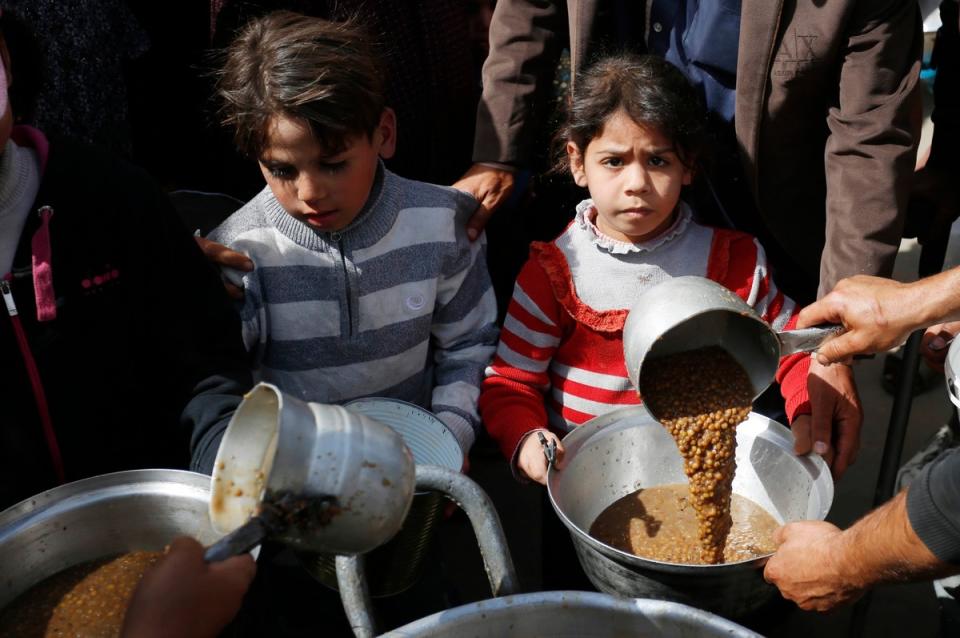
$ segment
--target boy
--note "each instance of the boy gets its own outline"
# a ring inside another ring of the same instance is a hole
[[[482,242],[471,243],[465,234],[466,221],[478,204],[473,198],[456,190],[403,179],[385,169],[380,159],[393,154],[396,137],[395,114],[384,104],[382,71],[366,36],[352,24],[334,23],[287,12],[276,12],[251,22],[230,45],[218,85],[225,121],[234,127],[236,143],[243,153],[257,159],[268,186],[212,233],[210,238],[248,255],[256,267],[249,273],[227,273],[246,290],[241,313],[244,343],[253,356],[256,376],[303,400],[339,404],[361,396],[393,397],[428,407],[452,430],[467,455],[479,424],[476,406],[482,374],[496,344],[495,301],[487,272]],[[195,467],[210,469],[222,429],[204,431],[194,453]]]

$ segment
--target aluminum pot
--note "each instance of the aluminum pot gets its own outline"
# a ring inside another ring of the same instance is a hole
[[[415,492],[409,512],[399,532],[388,542],[370,552],[364,561],[371,597],[381,597],[395,595],[409,588],[418,580],[446,499],[440,492],[422,490]],[[396,431],[403,439],[418,465],[437,466],[460,472],[463,465],[463,453],[455,436],[440,419],[425,409],[411,403],[392,398],[370,397],[347,402],[344,407],[351,411],[370,417]],[[338,589],[336,567],[333,554],[327,553],[299,552],[298,556],[301,562],[313,576],[328,587]]]
[[[384,634],[381,638],[440,638],[445,637],[468,638],[495,638],[539,636],[575,636],[579,638],[610,638],[622,636],[634,636],[676,638],[695,637],[760,638],[757,634],[730,621],[699,609],[673,602],[653,600],[619,598],[597,592],[553,591],[509,596],[486,600],[439,612]]]
[[[71,566],[111,555],[134,551],[160,551],[176,536],[189,535],[208,545],[219,537],[210,524],[207,512],[210,490],[210,477],[177,469],[125,471],[88,478],[57,487],[27,499],[0,513],[0,563],[2,570],[0,581],[0,608],[37,583]]]
[[[814,350],[826,339],[838,333],[840,326],[820,327],[778,333],[758,315],[756,311],[736,294],[718,283],[702,277],[686,276],[668,279],[646,290],[629,311],[623,330],[623,345],[627,373],[635,388],[639,389],[644,361],[663,356],[710,346],[721,346],[738,361],[749,376],[755,399],[773,382],[781,357],[791,353]]]
[[[758,609],[777,596],[777,590],[762,579],[762,568],[769,556],[722,565],[691,565],[668,563],[642,558],[609,546],[589,536],[588,531],[595,518],[613,502],[637,489],[667,484],[686,483],[681,457],[671,436],[641,405],[609,413],[579,426],[563,439],[566,461],[562,470],[549,469],[547,482],[551,503],[571,534],[580,562],[591,581],[600,591],[632,597],[665,599],[691,605],[735,619]],[[788,428],[754,412],[737,429],[737,468],[732,491],[756,502],[780,523],[798,520],[822,520],[828,512],[833,499],[833,483],[828,467],[818,455],[799,457],[793,453],[793,438]]]
[[[411,506],[415,484],[414,458],[400,435],[386,425],[340,406],[304,402],[280,391],[276,386],[261,382],[246,396],[232,418],[221,443],[213,469],[210,517],[216,530],[228,534],[246,522],[258,510],[263,500],[275,502],[289,495],[323,504],[317,516],[303,517],[271,537],[296,549],[344,554],[365,553],[391,539],[400,528]]]

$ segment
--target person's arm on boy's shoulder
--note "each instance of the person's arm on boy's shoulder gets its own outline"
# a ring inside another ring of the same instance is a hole
[[[454,231],[458,243],[456,255],[447,260],[437,285],[437,297],[431,330],[434,353],[434,374],[431,406],[433,411],[454,433],[466,457],[475,440],[480,421],[477,409],[477,401],[484,370],[494,351],[498,333],[496,322],[496,300],[486,264],[484,241],[471,242],[467,237],[465,227],[456,227]],[[453,222],[458,226],[462,226],[464,216],[459,214]]]
[[[550,439],[558,438],[549,431],[544,396],[550,386],[548,370],[561,338],[561,308],[553,294],[547,275],[535,259],[530,258],[521,270],[517,280],[493,361],[487,369],[479,404],[484,424],[489,434],[497,443],[518,478],[525,477],[541,483],[545,481],[547,466],[536,431],[541,431]],[[558,460],[564,450],[558,440]]]
[[[514,185],[514,171],[507,166],[522,167],[529,164],[533,138],[547,120],[548,98],[562,50],[566,27],[562,1],[499,0],[494,9],[489,30],[490,49],[483,67],[483,95],[478,105],[472,167],[454,186],[471,194],[481,203],[469,222],[471,230],[478,232],[498,207],[509,197]]]
[[[247,255],[233,250],[222,244],[201,236],[195,236],[195,241],[207,259],[213,264],[219,268],[226,270],[228,269],[241,272],[249,272],[254,269],[254,265]],[[243,287],[236,285],[229,277],[223,277],[223,284],[228,294],[235,300],[242,300],[244,295]]]

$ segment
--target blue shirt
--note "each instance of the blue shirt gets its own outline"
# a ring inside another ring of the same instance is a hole
[[[741,0],[648,0],[647,43],[648,52],[663,57],[682,70],[691,82],[703,92],[707,108],[727,122],[733,122],[735,111],[735,83],[740,24]]]

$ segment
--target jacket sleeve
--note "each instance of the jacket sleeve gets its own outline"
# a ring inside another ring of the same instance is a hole
[[[513,462],[519,444],[528,432],[548,426],[545,405],[545,393],[551,388],[548,370],[561,338],[561,307],[553,295],[547,275],[535,259],[530,258],[519,274],[492,364],[487,368],[480,398],[480,408],[486,430],[498,444],[505,457]]]
[[[960,450],[954,450],[941,456],[925,467],[911,484],[907,496],[907,510],[911,526],[916,534],[939,560],[954,564],[960,563]]]
[[[498,332],[496,324],[496,301],[485,259],[485,236],[471,243],[465,235],[465,226],[459,215],[455,221],[457,242],[456,257],[449,262],[438,284],[436,305],[431,330],[434,364],[434,386],[432,392],[432,410],[454,433],[465,455],[470,451],[480,425],[477,403],[484,370],[493,354]],[[470,209],[475,208],[475,201],[470,200]]]
[[[548,100],[566,33],[563,4],[560,0],[498,0],[493,14],[489,31],[490,49],[482,70],[483,93],[478,107],[473,158],[475,162],[492,161],[524,166],[530,162],[533,139],[536,131],[547,118]]]
[[[829,131],[825,156],[827,183],[825,247],[821,257],[819,295],[828,293],[840,279],[858,274],[890,276],[901,237],[920,131],[921,115],[918,85],[922,39],[919,13],[916,3],[888,0],[884,2],[857,2],[846,29],[846,49],[840,57],[838,101],[829,109],[827,120]]]

